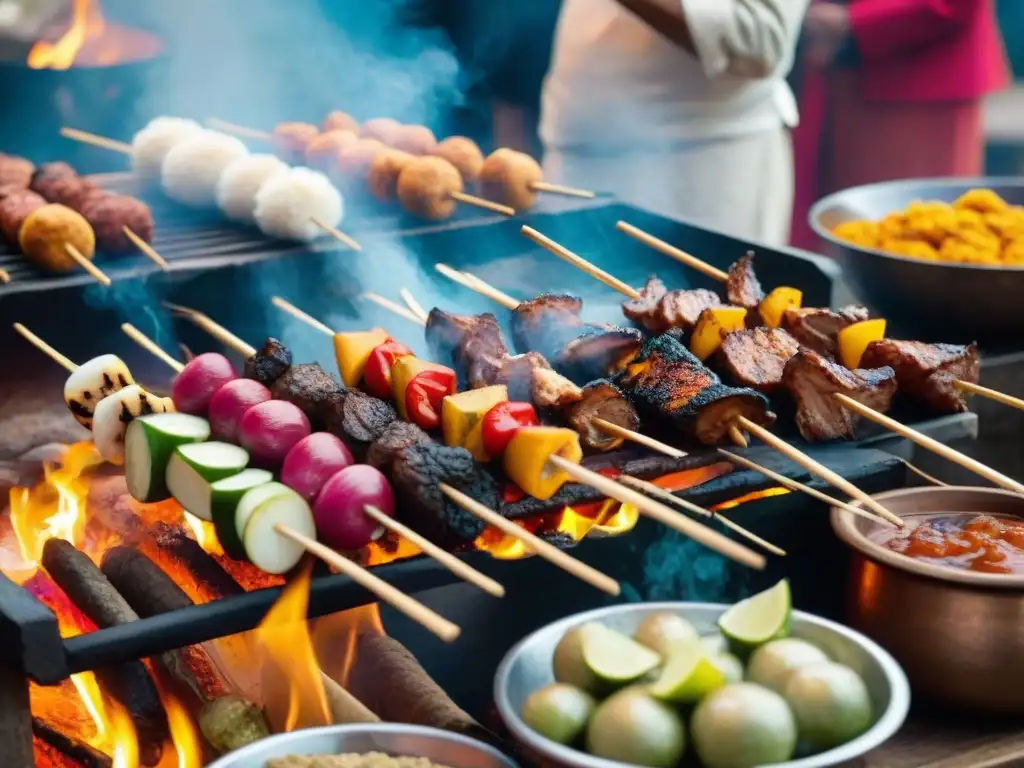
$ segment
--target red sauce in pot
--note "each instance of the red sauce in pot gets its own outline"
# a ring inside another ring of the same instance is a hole
[[[922,517],[915,523],[908,519],[906,529],[899,531],[886,531],[879,534],[875,540],[884,547],[918,560],[957,569],[1000,574],[1024,574],[1024,520],[980,514],[944,514],[931,517]]]

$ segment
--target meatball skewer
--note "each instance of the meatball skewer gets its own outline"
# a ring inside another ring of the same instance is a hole
[[[544,182],[542,169],[535,159],[525,153],[507,148],[499,148],[489,155],[482,164],[480,171],[480,182],[485,195],[505,203],[518,211],[530,209],[535,205],[538,193],[549,193],[590,199],[595,197],[595,192]]]

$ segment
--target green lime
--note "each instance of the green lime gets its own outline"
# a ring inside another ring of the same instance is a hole
[[[782,695],[786,685],[793,672],[802,667],[828,660],[827,655],[818,647],[806,641],[795,638],[785,638],[771,641],[753,651],[748,664],[746,676],[747,680],[764,686]]]
[[[731,651],[744,658],[757,647],[770,640],[788,635],[791,599],[788,581],[784,579],[773,587],[737,603],[724,612],[718,620],[718,626],[728,642]]]
[[[742,663],[736,656],[725,652],[711,654],[711,660],[723,674],[726,683],[732,683],[741,682],[744,678],[744,671]]]
[[[666,657],[671,648],[678,643],[689,643],[699,638],[697,631],[690,622],[677,614],[669,612],[658,612],[647,615],[637,628],[633,636],[636,641]]]
[[[604,629],[601,625],[591,622],[568,630],[556,646],[552,659],[553,673],[556,681],[573,685],[589,693],[597,693],[601,691],[601,683],[585,663],[583,655],[583,638],[592,631]]]
[[[548,739],[563,744],[569,744],[575,741],[583,732],[596,705],[595,700],[586,692],[571,685],[560,683],[553,683],[535,691],[526,699],[521,714],[523,721],[534,730]]]
[[[725,638],[718,631],[713,634],[707,635],[701,637],[701,642],[711,653],[715,654],[727,652],[728,648]]]
[[[716,665],[705,647],[699,641],[679,644],[672,647],[657,680],[649,686],[650,693],[661,700],[677,703],[695,703],[711,692],[725,685],[726,679],[721,668]]]
[[[690,723],[691,735],[703,768],[745,768],[788,761],[793,756],[797,739],[797,730],[793,715],[783,698],[770,690],[751,683],[737,683],[725,686],[707,697],[696,707]]]
[[[598,705],[588,724],[586,735],[587,752],[595,756],[632,765],[649,766],[653,768],[672,768],[682,759],[686,745],[685,727],[682,719],[673,708],[653,698],[640,687],[631,687],[616,693]]]
[[[801,740],[819,750],[828,749],[845,743],[860,735],[871,726],[873,719],[870,697],[862,678],[848,667],[829,660],[799,668],[790,677],[785,688],[784,695],[795,716]]]
[[[593,629],[587,631],[583,637],[582,644],[583,658],[586,666],[599,681],[613,687],[620,687],[638,680],[660,665],[663,659],[659,654],[623,634],[600,625],[595,625]]]

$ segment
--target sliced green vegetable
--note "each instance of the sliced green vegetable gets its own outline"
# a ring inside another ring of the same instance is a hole
[[[128,425],[125,440],[125,475],[129,493],[137,500],[143,502],[155,502],[164,500],[172,496],[166,485],[167,466],[176,448],[182,445],[203,442],[210,437],[210,425],[206,420],[196,416],[172,412],[137,417]]]

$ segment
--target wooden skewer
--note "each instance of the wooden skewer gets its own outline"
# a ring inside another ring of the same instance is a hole
[[[16,331],[34,346],[63,367],[69,372],[74,372],[79,366],[58,351],[31,331],[20,322],[16,322],[12,324]]]
[[[408,289],[402,288],[399,292],[400,296],[406,304],[411,312],[419,317],[419,319],[425,323],[429,316],[426,310],[419,303]]]
[[[379,598],[429,630],[446,642],[454,641],[461,633],[460,627],[362,567],[322,544],[278,522],[274,528],[276,532],[300,544],[306,551],[324,561]]]
[[[473,584],[489,594],[499,598],[505,596],[505,590],[502,585],[430,541],[412,529],[391,517],[386,515],[374,506],[366,506],[363,511],[376,522],[404,538],[416,546],[425,554],[431,557],[458,577]]]
[[[600,418],[593,418],[592,423],[608,434],[642,445],[665,455],[678,459],[688,456],[686,452],[660,441],[629,429],[620,426]]]
[[[243,137],[260,140],[270,140],[274,137],[271,132],[259,130],[236,124],[217,118],[209,118],[205,121],[208,128]]]
[[[931,484],[941,487],[949,487],[949,484],[944,482],[922,470],[907,460],[897,457],[906,468]]]
[[[77,129],[67,127],[63,127],[59,130],[61,135],[67,138],[101,148],[125,154],[132,154],[132,145],[128,143],[115,140]]]
[[[510,310],[515,310],[520,303],[511,297],[498,291],[491,286],[475,276],[469,276],[442,263],[437,263],[434,268],[439,272],[455,282],[492,300]]]
[[[188,362],[192,360],[195,356],[188,346],[183,343],[179,343],[179,347],[184,358]]]
[[[633,299],[640,299],[640,292],[579,256],[531,227],[525,225],[520,229],[524,235],[560,258],[585,272],[606,285]]]
[[[224,327],[203,313],[187,307],[165,301],[161,303],[176,315],[187,319],[218,340],[223,344],[247,358],[256,355],[256,348],[248,344]]]
[[[719,269],[664,241],[624,221],[619,220],[616,225],[617,229],[650,247],[696,270],[717,281],[724,282],[728,281],[728,273]]]
[[[107,286],[111,285],[111,279],[80,252],[75,246],[70,243],[65,243],[65,249],[69,256],[91,276],[102,285]]]
[[[515,211],[512,207],[498,203],[470,194],[459,192],[451,192],[450,197],[458,202],[473,206],[510,217],[515,215]]]
[[[738,454],[719,448],[719,453],[726,457],[732,462],[764,475],[785,487],[802,492],[832,506],[840,508],[853,514],[875,522],[879,521],[877,516],[859,507],[853,506],[803,483],[798,482],[754,462]]]
[[[486,506],[458,490],[444,483],[440,483],[438,487],[446,497],[461,508],[507,535],[512,536],[537,555],[590,585],[613,596],[619,596],[621,589],[618,582],[589,565],[580,561],[521,527],[494,512]]]
[[[1018,493],[1024,493],[1024,485],[968,456],[913,429],[840,393],[833,394],[844,406],[867,419],[873,421],[903,437],[908,439],[946,459],[967,469],[1003,488]]]
[[[11,277],[9,273],[4,269],[0,267],[0,284],[6,284],[11,281]]]
[[[279,296],[274,296],[271,301],[275,306],[324,334],[333,337],[335,333],[330,327],[318,320],[291,303]]]
[[[591,199],[597,196],[595,192],[567,186],[540,181],[541,182],[533,182],[530,186],[534,191]]]
[[[425,321],[406,308],[378,294],[371,292],[363,293],[363,298],[367,299],[415,324],[422,326],[426,325]]]
[[[678,513],[640,493],[560,456],[550,456],[548,462],[566,473],[576,481],[593,488],[607,497],[635,506],[640,512],[669,527],[740,563],[759,570],[765,567],[764,557],[725,536]]]
[[[337,240],[345,245],[350,249],[358,252],[362,251],[362,247],[355,239],[334,227],[326,223],[315,217],[310,217],[310,221],[325,231]]]
[[[791,445],[766,429],[740,415],[737,420],[744,429],[813,474],[838,488],[851,497],[857,499],[866,507],[885,520],[900,527],[904,524],[902,520],[869,495],[832,470]]]
[[[140,346],[147,351],[162,361],[177,373],[181,373],[185,366],[166,352],[151,339],[140,331],[130,323],[123,323],[121,326],[122,331]]]
[[[1000,403],[1020,410],[1024,410],[1024,399],[1011,396],[995,390],[962,380],[956,380],[952,383],[956,388],[966,392],[984,397]]]
[[[167,270],[169,266],[166,260],[148,243],[127,226],[123,226],[122,229],[124,233],[140,251],[148,258],[159,266],[162,270]]]
[[[621,475],[616,478],[621,483],[654,496],[699,516],[717,519],[727,527],[770,552],[780,556],[786,556],[786,551],[718,513],[707,510],[685,499],[680,498],[654,484],[641,479],[626,475]]]

